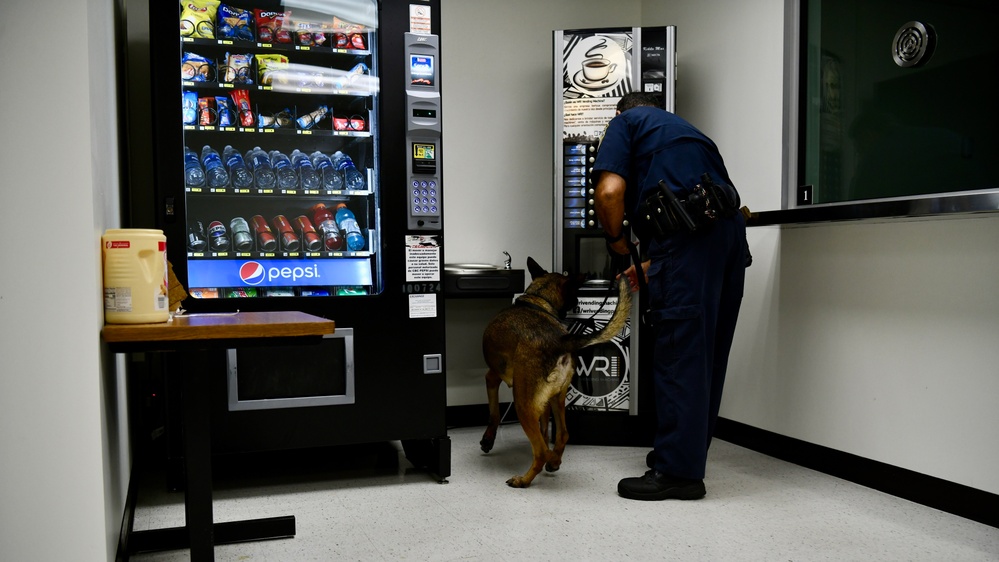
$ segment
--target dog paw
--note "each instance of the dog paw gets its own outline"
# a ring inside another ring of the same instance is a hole
[[[495,442],[491,440],[484,439],[480,441],[480,447],[483,452],[486,453],[490,452]]]
[[[554,472],[559,470],[561,462],[560,459],[556,461],[550,461],[544,465],[547,472]]]
[[[526,488],[530,486],[530,482],[526,482],[520,475],[509,478],[506,483],[511,487],[516,488]]]

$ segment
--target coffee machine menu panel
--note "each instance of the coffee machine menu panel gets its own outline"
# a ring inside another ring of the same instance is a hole
[[[435,35],[406,33],[406,62],[407,144],[410,148],[410,161],[407,167],[407,190],[410,202],[409,206],[408,227],[412,230],[441,230],[442,226],[441,107],[441,100],[439,84],[440,64],[439,37]]]

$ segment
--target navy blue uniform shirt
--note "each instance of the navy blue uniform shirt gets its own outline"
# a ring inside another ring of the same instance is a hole
[[[626,110],[612,119],[601,142],[593,168],[594,172],[609,171],[622,176],[627,184],[625,207],[627,216],[633,216],[639,202],[658,189],[658,181],[663,180],[682,199],[686,198],[689,189],[700,183],[701,174],[709,173],[714,180],[735,187],[729,177],[722,158],[714,142],[690,123],[676,115],[660,108],[642,106]]]

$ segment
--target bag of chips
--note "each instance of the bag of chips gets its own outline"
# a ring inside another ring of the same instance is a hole
[[[182,9],[180,17],[180,31],[182,37],[215,39],[215,27],[217,11],[221,0],[181,0],[180,5]]]
[[[255,58],[257,65],[259,83],[262,85],[271,85],[276,81],[281,84],[287,84],[289,80],[288,71],[289,65],[289,61],[288,57],[278,54],[257,54]]]
[[[293,36],[291,26],[291,11],[279,12],[254,9],[254,17],[256,25],[258,40],[263,43],[269,43],[273,42],[289,44],[293,42]]]
[[[197,93],[193,91],[183,91],[182,102],[182,120],[185,125],[195,125],[197,117],[198,97]]]
[[[251,26],[252,14],[249,10],[242,9],[225,4],[220,4],[218,13],[219,24],[218,29],[220,38],[235,39],[240,40],[253,41],[253,34]]]
[[[202,82],[207,81],[213,64],[212,61],[200,55],[193,53],[187,52],[182,55],[181,79],[187,81]]]

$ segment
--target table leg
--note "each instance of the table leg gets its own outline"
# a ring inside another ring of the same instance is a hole
[[[183,432],[186,477],[185,500],[185,516],[192,562],[214,561],[214,535],[213,530],[210,401],[210,381],[203,368],[211,364],[208,351],[183,353],[180,368],[182,372]]]

